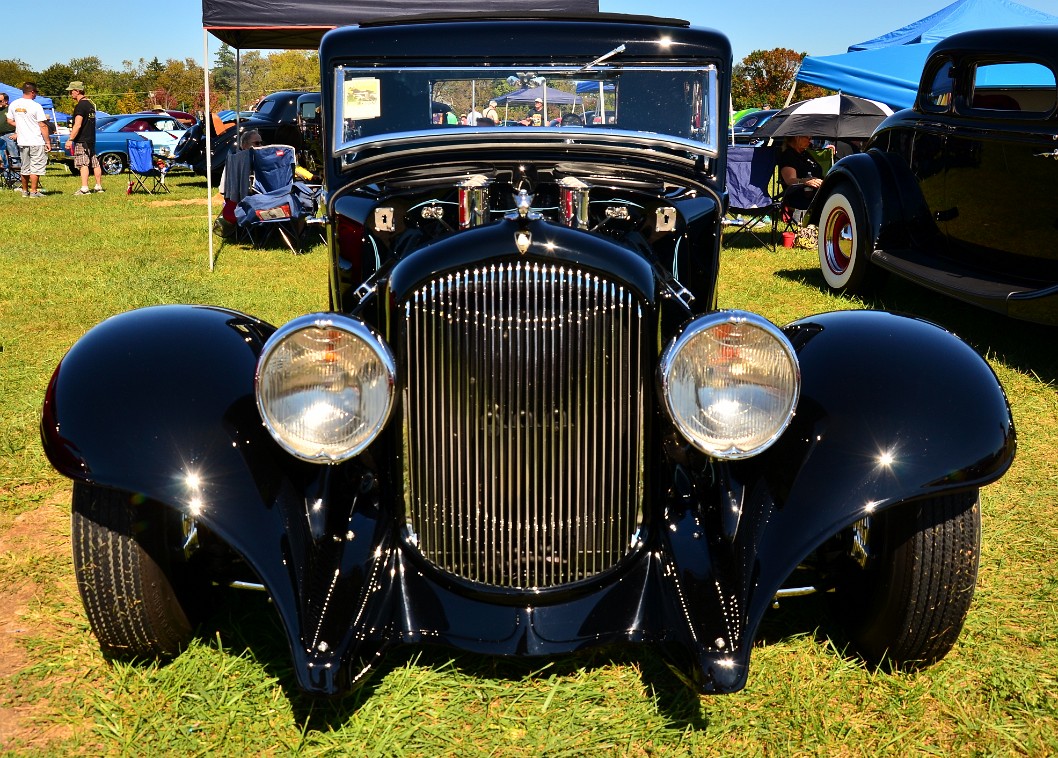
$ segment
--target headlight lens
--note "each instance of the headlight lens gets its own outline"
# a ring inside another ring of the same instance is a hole
[[[376,438],[388,419],[393,403],[395,376],[395,364],[391,351],[381,338],[360,321],[336,314],[311,314],[287,323],[266,342],[257,367],[256,398],[261,416],[273,436],[287,451],[302,459],[322,463],[342,461],[358,454]]]
[[[700,317],[690,324],[669,346],[663,354],[659,371],[664,404],[680,432],[698,449],[717,458],[734,459],[748,457],[763,451],[774,442],[790,422],[799,396],[800,376],[796,355],[791,344],[777,327],[757,315],[739,311],[727,311]]]

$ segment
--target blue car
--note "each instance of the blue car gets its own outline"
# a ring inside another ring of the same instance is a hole
[[[101,117],[96,128],[96,149],[104,174],[113,175],[121,173],[128,164],[127,143],[129,139],[146,139],[152,142],[156,154],[168,157],[187,128],[171,114],[164,113],[140,113]],[[67,145],[69,135],[56,135],[57,139],[53,138],[52,159],[65,163],[73,175],[79,173],[73,164],[72,148]]]

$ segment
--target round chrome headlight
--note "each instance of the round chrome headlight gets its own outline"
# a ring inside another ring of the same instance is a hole
[[[783,333],[767,320],[748,312],[728,311],[706,315],[695,320],[664,351],[659,370],[661,392],[667,411],[680,432],[698,449],[716,458],[735,459],[748,457],[763,451],[776,440],[792,419],[800,390],[800,372],[794,349]]]
[[[272,435],[282,447],[295,456],[312,462],[327,463],[342,461],[356,455],[375,439],[386,423],[393,405],[395,381],[395,364],[391,351],[382,339],[362,322],[339,314],[311,314],[288,322],[267,340],[258,363],[256,382],[256,400],[261,416]]]

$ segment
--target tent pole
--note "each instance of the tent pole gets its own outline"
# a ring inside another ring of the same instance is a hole
[[[236,115],[235,122],[236,134],[237,140],[241,126],[240,122],[241,118],[241,48],[236,46]],[[238,142],[235,147],[238,148]]]
[[[799,73],[799,65],[798,69],[793,78],[790,90],[785,101],[784,108],[790,105],[794,95],[796,89],[797,83],[797,73]]]
[[[210,133],[212,124],[211,116],[208,54],[208,32],[203,28],[203,60],[204,82],[203,130],[205,135],[206,167],[206,185],[207,201],[206,205],[209,260],[209,271],[214,271],[214,246],[212,216],[212,170]]]

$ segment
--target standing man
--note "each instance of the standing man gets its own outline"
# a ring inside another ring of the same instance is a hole
[[[542,98],[535,98],[533,109],[526,118],[520,121],[521,125],[532,126],[545,126],[547,125]]]
[[[14,126],[8,122],[8,117],[9,99],[6,93],[0,91],[0,138],[14,131]]]
[[[22,87],[23,96],[11,103],[8,109],[7,122],[14,127],[21,158],[21,180],[23,197],[44,197],[43,192],[39,191],[39,177],[43,176],[46,170],[49,139],[46,114],[40,104],[36,102],[37,88],[34,82],[26,82]]]
[[[81,186],[73,195],[86,195],[92,192],[89,188],[89,167],[94,172],[95,182],[94,192],[101,193],[105,191],[101,184],[102,170],[95,148],[96,110],[94,104],[85,97],[85,84],[81,81],[72,81],[67,89],[76,104],[73,113],[73,123],[68,139],[74,159],[74,166],[80,170]]]

